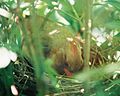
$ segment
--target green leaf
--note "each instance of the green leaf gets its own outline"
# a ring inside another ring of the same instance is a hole
[[[53,69],[52,64],[53,66],[53,61],[50,59],[46,59],[44,65],[45,63],[45,72],[47,72],[47,73],[50,78],[52,84],[54,87],[57,83],[56,75],[57,75],[56,71]]]
[[[98,6],[94,6],[93,11],[93,16],[92,14],[93,22],[93,26],[95,27],[99,26],[100,28],[100,26],[104,27],[104,24],[109,21],[111,17],[110,18],[111,11],[106,9],[103,5],[96,5]]]
[[[10,45],[9,43],[11,50],[12,50],[16,52],[18,52],[22,46],[22,36],[18,27],[15,23],[11,26],[9,39]]]
[[[105,23],[105,27],[111,29],[120,29],[120,20],[115,20],[111,19],[111,20]]]
[[[116,51],[120,51],[120,31],[118,34],[113,37],[112,44],[115,52]]]
[[[72,14],[72,8],[70,2],[67,0],[60,0],[60,2],[62,5],[62,10],[63,10],[69,13],[70,14]]]
[[[2,83],[2,84],[0,84],[0,85],[3,85],[3,86],[1,86],[3,88],[2,90],[0,90],[0,94],[4,94],[5,96],[12,96],[12,94],[10,89],[12,84],[13,85],[14,84],[14,79],[13,79],[13,66],[12,63],[4,69],[0,69],[0,77],[1,79],[0,79],[0,83]],[[3,91],[2,93],[1,91]],[[4,89],[4,90],[3,89]],[[5,92],[5,93],[4,92]],[[5,94],[6,94],[6,95]]]
[[[118,10],[120,11],[120,1],[114,0],[108,0],[107,2],[117,9]]]
[[[36,9],[37,14],[41,16],[45,16],[45,14],[44,14],[47,7],[47,5],[43,2],[42,2],[39,7],[39,8]]]
[[[85,4],[85,0],[75,0],[75,4],[73,5],[79,16],[83,16],[82,15],[84,12],[84,8],[86,7]]]
[[[46,3],[47,3],[49,9],[54,9],[52,8],[57,7],[57,5],[53,5],[52,2],[57,2],[59,0],[41,0],[44,1]]]
[[[65,19],[69,22],[70,26],[70,27],[74,32],[78,32],[80,29],[80,25],[78,20],[76,20],[75,15],[74,17],[73,13],[71,13],[73,14],[62,11],[58,11],[59,14]]]

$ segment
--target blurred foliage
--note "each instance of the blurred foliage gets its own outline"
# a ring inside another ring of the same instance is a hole
[[[119,66],[120,62],[120,46],[120,1],[118,0],[93,0],[92,10],[91,14],[92,14],[92,30],[95,28],[100,29],[104,29],[103,32],[101,30],[101,34],[104,33],[106,40],[99,46],[97,45],[97,41],[91,33],[90,62],[91,66],[89,70],[84,70],[74,74],[73,77],[70,78],[64,75],[65,74],[61,75],[56,72],[52,66],[54,65],[53,59],[54,55],[50,57],[46,56],[47,53],[49,53],[50,49],[57,49],[62,48],[68,50],[65,54],[70,50],[65,46],[69,44],[65,42],[67,37],[76,39],[74,38],[79,34],[80,47],[78,43],[77,44],[82,50],[78,52],[83,52],[83,44],[85,44],[83,37],[84,30],[83,29],[85,26],[85,13],[84,11],[86,7],[86,0],[75,0],[73,5],[69,0],[9,0],[0,0],[0,8],[6,10],[8,14],[13,15],[9,17],[6,13],[0,11],[0,47],[4,46],[18,54],[18,58],[15,63],[11,62],[9,66],[4,69],[0,69],[0,96],[13,96],[10,89],[11,85],[15,84],[19,92],[19,96],[49,96],[53,95],[58,96],[113,96],[119,96],[120,86],[120,70]],[[69,56],[70,58],[73,56]]]

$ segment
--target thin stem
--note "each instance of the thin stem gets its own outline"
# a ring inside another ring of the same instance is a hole
[[[92,25],[91,20],[91,11],[92,13],[91,9],[92,11],[92,6],[93,0],[85,0],[84,3],[85,4],[84,11],[84,22],[85,30],[84,35],[85,43],[83,47],[84,47],[84,51],[83,49],[84,55],[84,61],[85,69],[89,69],[89,65],[90,53],[90,39],[91,27],[91,23]]]

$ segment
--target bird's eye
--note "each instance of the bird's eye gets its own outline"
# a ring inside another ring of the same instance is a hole
[[[68,63],[66,61],[64,65],[66,66],[64,67],[69,67]]]

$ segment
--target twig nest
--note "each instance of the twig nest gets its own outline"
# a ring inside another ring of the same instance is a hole
[[[0,47],[0,68],[4,68],[8,66],[11,60],[14,62],[14,60],[15,62],[17,58],[17,54],[16,53],[11,51],[12,50],[8,50],[8,49],[4,47]]]

